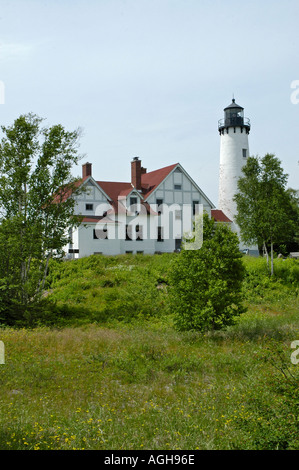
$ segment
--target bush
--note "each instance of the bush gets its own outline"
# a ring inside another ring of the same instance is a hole
[[[170,280],[171,288],[169,292],[169,306],[173,313],[176,327],[180,330],[217,330],[225,327],[234,324],[236,319],[245,309],[242,304],[242,284],[245,274],[245,269],[239,249],[237,237],[226,224],[217,224],[211,219],[204,215],[203,232],[203,243],[201,248],[197,250],[182,250],[178,257],[174,259],[170,272]]]

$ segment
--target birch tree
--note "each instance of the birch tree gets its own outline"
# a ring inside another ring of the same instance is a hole
[[[68,241],[68,227],[79,224],[79,219],[73,215],[75,200],[72,196],[78,189],[77,180],[71,176],[72,166],[77,163],[80,157],[78,153],[80,130],[68,132],[60,125],[55,125],[49,128],[41,126],[44,120],[33,114],[19,116],[11,127],[2,126],[3,137],[0,144],[0,321],[13,321],[26,313],[42,296],[50,258],[56,256],[61,256],[63,247]]]
[[[294,207],[290,193],[286,188],[288,177],[282,169],[280,160],[272,154],[266,154],[263,158],[255,157],[249,157],[247,163],[242,169],[244,176],[239,179],[238,184],[238,192],[234,199],[237,204],[237,210],[236,221],[240,228],[242,240],[246,243],[253,244],[258,244],[266,253],[268,265],[269,265],[269,248],[271,261],[269,269],[272,276],[274,272],[273,261],[274,255],[273,244],[278,244],[288,240],[294,235],[297,223],[297,214]]]

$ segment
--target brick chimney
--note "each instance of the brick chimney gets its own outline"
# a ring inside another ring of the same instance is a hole
[[[92,174],[92,164],[90,163],[86,163],[82,165],[82,175],[83,179],[84,177],[91,176]]]
[[[131,182],[134,187],[138,190],[141,190],[141,176],[142,172],[141,165],[141,161],[138,157],[134,157],[131,163]]]

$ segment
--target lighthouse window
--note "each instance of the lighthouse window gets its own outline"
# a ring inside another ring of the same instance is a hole
[[[244,158],[248,157],[247,156],[247,149],[242,149],[243,157]]]

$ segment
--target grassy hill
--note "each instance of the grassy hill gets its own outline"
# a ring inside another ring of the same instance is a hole
[[[199,449],[299,449],[298,406],[299,365],[291,363],[292,342],[299,339],[299,309],[298,305],[299,267],[295,260],[275,260],[275,279],[267,277],[264,260],[245,257],[247,276],[244,285],[245,300],[248,309],[235,326],[216,332],[178,332],[173,328],[171,312],[167,310],[167,278],[173,254],[152,256],[136,256],[128,255],[113,257],[96,256],[51,265],[47,294],[55,306],[46,311],[43,319],[32,318],[32,328],[0,328],[0,339],[5,343],[5,364],[0,365],[1,398],[0,407],[0,449]]]
[[[171,261],[176,254],[164,254],[162,255],[123,255],[108,257],[96,255],[81,259],[64,262],[53,262],[51,266],[46,295],[56,304],[57,315],[51,319],[51,315],[44,315],[43,322],[52,321],[56,325],[65,325],[93,323],[104,324],[116,322],[130,323],[138,321],[162,322],[171,323],[171,313],[167,308],[168,274],[171,269]],[[245,301],[250,308],[257,307],[262,304],[264,309],[292,309],[296,304],[299,282],[299,264],[297,260],[288,259],[275,259],[275,275],[272,280],[268,275],[265,260],[261,258],[243,257],[247,270],[247,274],[244,286]]]

